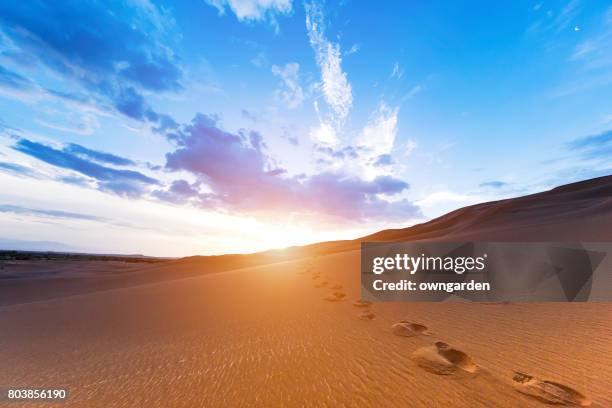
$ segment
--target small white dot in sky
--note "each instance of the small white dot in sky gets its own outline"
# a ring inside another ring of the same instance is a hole
[[[575,33],[576,32],[580,31],[580,28],[577,24],[574,28]]]

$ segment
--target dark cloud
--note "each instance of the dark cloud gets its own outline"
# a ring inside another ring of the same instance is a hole
[[[76,1],[56,2],[0,2],[0,21],[4,33],[12,42],[17,49],[11,52],[34,56],[39,62],[63,76],[81,84],[86,90],[107,101],[120,112],[134,119],[150,121],[164,129],[171,123],[166,115],[158,115],[144,100],[140,91],[162,92],[182,89],[180,82],[182,74],[175,56],[171,54],[168,47],[161,46],[155,39],[154,30],[141,16],[137,8],[127,3],[112,1],[108,2]],[[12,80],[14,85],[25,85],[22,79],[0,72],[5,81]]]
[[[106,219],[92,215],[69,212],[58,210],[35,209],[13,205],[4,204],[0,204],[0,212],[4,213],[8,213],[28,215],[69,219],[86,220],[95,221],[103,221]]]
[[[488,182],[484,182],[479,185],[480,187],[489,188],[493,188],[497,189],[502,188],[508,186],[508,183],[501,181],[490,181]]]
[[[267,154],[261,136],[255,132],[230,133],[219,128],[215,117],[198,114],[191,123],[172,135],[171,140],[177,144],[176,150],[166,155],[168,170],[191,172],[197,179],[198,183],[176,182],[170,189],[157,192],[157,197],[173,200],[174,195],[180,200],[202,198],[198,185],[205,185],[212,191],[203,196],[203,205],[246,211],[274,213],[280,211],[291,213],[306,213],[343,218],[357,221],[366,219],[383,218],[405,219],[419,215],[419,210],[407,200],[391,202],[382,199],[379,195],[396,195],[410,188],[408,184],[390,176],[384,176],[368,181],[347,174],[327,172],[308,177],[287,177],[285,170],[275,165]],[[346,149],[336,154],[351,155],[352,149]]]
[[[113,168],[101,165],[83,158],[81,153],[70,152],[70,144],[66,150],[59,150],[49,146],[21,138],[17,142],[13,147],[16,150],[42,161],[55,166],[75,171],[81,174],[95,179],[99,188],[104,191],[108,191],[120,195],[133,197],[141,195],[146,191],[146,186],[159,184],[158,181],[139,172],[131,170]],[[90,153],[95,151],[83,148]]]

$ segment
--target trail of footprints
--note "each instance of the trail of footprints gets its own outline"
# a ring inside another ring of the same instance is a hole
[[[442,341],[436,341],[431,345],[419,348],[411,354],[411,359],[421,368],[436,375],[457,376],[475,376],[481,370],[474,360],[466,353]],[[515,372],[513,379],[513,385],[516,391],[547,404],[565,406],[591,406],[590,398],[570,387],[553,381],[539,379],[523,372]],[[407,320],[403,320],[391,326],[391,333],[397,336],[404,337],[429,336],[433,335],[425,325]],[[322,299],[331,302],[339,302],[345,300],[348,295],[342,291],[342,285],[338,284],[330,285],[328,281],[321,280],[321,272],[313,271],[311,266],[301,272],[302,274],[311,272],[311,277],[315,281],[314,288],[321,288],[328,287],[332,292]],[[376,315],[372,310],[372,302],[365,300],[357,299],[352,302],[353,306],[361,310],[357,317],[362,320],[367,321],[375,319]]]

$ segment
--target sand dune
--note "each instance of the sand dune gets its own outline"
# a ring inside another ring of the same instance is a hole
[[[68,406],[86,407],[185,406],[378,406],[543,407],[543,402],[515,389],[514,372],[519,371],[575,389],[592,400],[592,406],[611,407],[612,393],[608,385],[612,377],[612,306],[608,304],[494,304],[373,303],[365,309],[376,318],[361,319],[361,309],[351,302],[359,298],[358,252],[347,252],[308,260],[301,260],[271,265],[0,308],[2,370],[0,374],[1,384],[38,385],[66,385],[72,393]],[[475,373],[450,367],[451,376],[425,369],[413,355],[420,349],[434,346],[437,341],[466,354],[479,369]],[[297,273],[307,268],[321,271],[320,278],[343,284],[345,296],[341,301],[330,302],[323,299],[329,289],[313,289],[311,275]],[[403,320],[424,324],[433,334],[429,336],[399,337],[392,333],[392,325]]]
[[[372,303],[360,301],[358,241],[345,241],[235,258],[216,258],[198,257],[158,264],[105,276],[101,270],[85,276],[69,276],[70,290],[54,279],[41,277],[27,290],[11,279],[2,283],[0,294],[9,298],[0,309],[0,384],[20,386],[66,386],[71,392],[67,407],[320,407],[542,407],[552,403],[569,406],[612,407],[612,303],[537,304],[493,303]],[[400,230],[384,231],[368,238],[378,240],[483,238],[501,240],[612,240],[611,176],[569,186],[532,196],[468,207],[426,224]],[[45,405],[22,403],[22,407]]]

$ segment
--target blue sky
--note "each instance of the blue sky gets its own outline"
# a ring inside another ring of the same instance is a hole
[[[501,5],[490,2],[335,2],[276,0],[206,0],[183,2],[134,0],[122,2],[14,2],[0,5],[0,190],[0,228],[5,242],[52,241],[80,250],[177,256],[198,253],[245,252],[330,239],[349,238],[388,227],[405,227],[472,203],[531,193],[574,181],[612,173],[612,7],[605,2],[569,1],[519,1]]]

